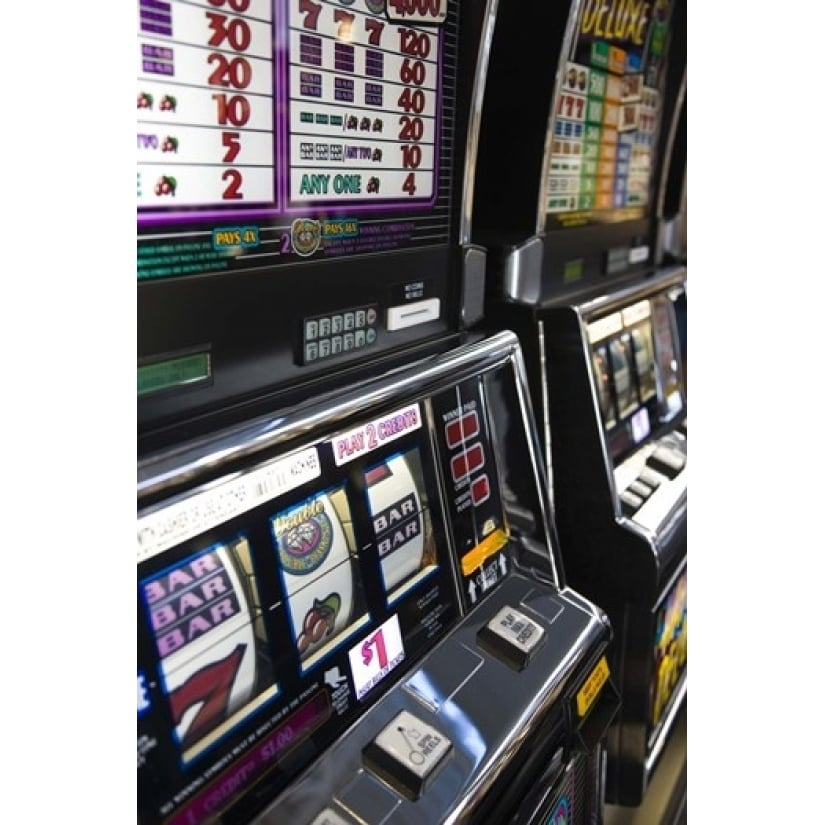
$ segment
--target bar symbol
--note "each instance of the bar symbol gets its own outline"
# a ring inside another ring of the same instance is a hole
[[[140,18],[140,31],[150,34],[172,35],[172,18],[171,3],[158,0],[139,0]]]

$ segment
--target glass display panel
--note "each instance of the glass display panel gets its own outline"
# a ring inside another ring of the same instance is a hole
[[[670,299],[666,296],[660,296],[653,303],[653,329],[656,352],[656,360],[661,399],[661,407],[663,416],[671,416],[679,412],[683,406],[681,370],[674,329],[675,319]]]
[[[426,489],[423,484],[419,452],[416,448],[404,454],[394,454],[380,463],[365,470],[364,476],[370,513],[377,545],[383,584],[390,603],[423,580],[437,567],[430,512],[426,497]]]
[[[658,141],[663,91],[663,71],[671,11],[671,0],[629,4],[621,0],[584,0],[556,91],[549,166],[546,226],[549,230],[639,219],[650,214],[654,148]]]
[[[138,804],[141,825],[200,825],[231,809],[233,816],[248,817],[283,789],[449,631],[467,606],[478,603],[506,577],[511,566],[490,434],[483,412],[480,382],[467,380],[464,390],[391,410],[294,452],[276,456],[143,510],[138,517]],[[460,481],[445,513],[439,497],[439,476]],[[429,439],[436,426],[448,450],[442,455]]]
[[[679,577],[655,615],[655,633],[653,678],[651,688],[651,703],[649,723],[649,732],[653,730],[661,720],[681,676],[687,666],[687,571]]]
[[[635,409],[638,403],[638,399],[629,349],[629,334],[613,339],[609,342],[609,351],[613,374],[613,378],[617,401],[619,418],[623,418]]]
[[[349,506],[343,485],[313,496],[271,517],[270,523],[287,605],[292,637],[301,659],[301,670],[309,669],[343,641],[358,631],[370,619],[361,599],[356,598],[363,589],[361,585],[357,549]]]
[[[647,439],[663,423],[681,408],[681,394],[668,297],[660,297],[638,301],[608,315],[588,322],[587,327],[593,373],[594,389],[611,456],[616,461]]]
[[[645,323],[631,330],[631,339],[641,400],[643,402],[656,394],[656,371],[653,347],[652,335],[649,323]]]
[[[205,273],[232,273],[323,259],[447,244],[450,232],[450,174],[456,83],[458,2],[431,4],[416,14],[391,14],[387,3],[370,0],[233,0],[229,3],[139,0],[137,34],[137,280]]]
[[[598,347],[592,351],[592,360],[593,372],[596,383],[596,387],[603,424],[607,428],[612,427],[616,421],[615,407],[613,400],[611,387],[612,383],[607,353],[604,347]]]
[[[174,727],[173,734],[182,763],[188,763],[279,692],[266,650],[269,640],[262,618],[261,606],[247,537],[240,537],[232,541],[216,544],[178,561],[141,581],[138,586],[150,618],[151,636],[157,649],[162,690],[168,701]]]

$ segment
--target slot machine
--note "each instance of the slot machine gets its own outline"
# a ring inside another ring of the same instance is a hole
[[[598,823],[602,814],[602,742],[619,700],[605,656],[611,628],[603,612],[565,585],[550,519],[551,513],[517,337],[503,331],[296,405],[144,458],[138,471],[138,818],[142,825],[219,822],[347,824],[440,822]]]
[[[685,4],[681,2],[584,2],[526,5],[501,1],[491,48],[476,169],[472,238],[487,249],[488,265],[484,326],[514,330],[520,339],[545,453],[565,569],[571,585],[608,611],[615,633],[610,659],[623,703],[607,737],[607,802],[628,807],[640,806],[686,698],[686,397],[673,305],[685,291],[686,269],[682,266],[659,267],[657,195],[672,156],[670,147],[685,95]]]
[[[495,4],[366,0],[205,0],[193,3],[139,2],[137,109],[138,516],[138,818],[142,825],[268,822],[484,821],[485,816],[595,823],[601,814],[603,740],[618,701],[604,650],[612,631],[604,612],[568,588],[561,571],[518,348],[513,337],[485,338],[465,332],[484,312],[485,249],[470,240],[469,209],[480,107]]]

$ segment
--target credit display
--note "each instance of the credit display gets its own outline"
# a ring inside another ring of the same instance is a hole
[[[666,50],[672,2],[668,0],[634,2],[623,0],[586,0],[582,3],[575,34],[564,58],[555,99],[546,206],[548,230],[638,219],[649,214],[654,163],[653,155],[660,126]]]
[[[139,280],[275,266],[309,260],[412,248],[446,242],[449,234],[451,141],[448,136],[456,94],[457,3],[444,0],[420,4],[406,0],[352,0],[346,3],[317,0],[139,0],[137,51],[137,275]]]

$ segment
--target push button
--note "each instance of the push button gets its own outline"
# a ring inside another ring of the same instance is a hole
[[[411,801],[419,798],[436,769],[442,764],[452,747],[451,741],[433,727],[407,711],[401,711],[362,752],[365,767]]]
[[[620,495],[620,499],[624,507],[626,513],[631,513],[640,508],[644,502],[642,498],[629,490],[625,490]]]
[[[644,499],[648,498],[652,492],[652,488],[638,479],[629,485],[628,489],[635,494]]]
[[[498,611],[494,618],[478,631],[477,640],[480,647],[496,657],[519,672],[525,668],[545,637],[544,628],[522,612],[512,607],[504,607]]]
[[[661,481],[660,476],[646,468],[641,471],[638,480],[650,488],[655,489],[660,485]]]
[[[684,467],[686,463],[685,457],[676,451],[669,448],[660,446],[656,448],[646,462],[648,466],[671,479],[675,478]]]

